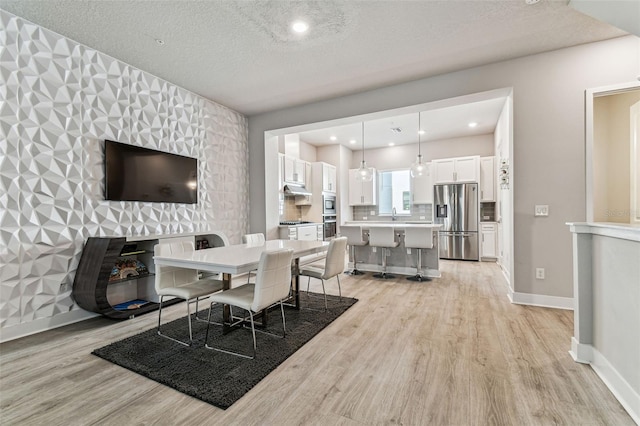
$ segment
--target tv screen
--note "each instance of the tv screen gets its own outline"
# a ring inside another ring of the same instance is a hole
[[[186,203],[193,204],[197,203],[197,194],[198,184],[197,180],[198,170],[197,159],[140,147],[113,141],[105,140],[105,200],[179,203]]]

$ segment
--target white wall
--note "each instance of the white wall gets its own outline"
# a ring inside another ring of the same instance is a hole
[[[636,423],[640,424],[640,333],[640,262],[640,229],[626,224],[599,224],[575,223],[569,227],[573,233],[574,285],[575,292],[574,329],[570,353],[576,362],[589,363]]]
[[[511,154],[514,177],[514,290],[518,292],[572,298],[571,239],[564,223],[585,220],[585,177],[584,92],[586,88],[603,86],[636,80],[639,62],[638,37],[628,36],[450,73],[360,93],[249,117],[251,224],[252,232],[266,228],[264,172],[265,168],[264,146],[265,131],[386,110],[506,87],[513,87],[514,149]],[[551,215],[543,220],[533,217],[534,204],[549,204]],[[546,267],[546,280],[536,280],[533,275],[536,267]]]
[[[0,322],[3,338],[45,329],[89,315],[74,304],[71,294],[73,280],[86,238],[94,236],[118,237],[189,232],[223,231],[232,242],[238,242],[248,226],[248,133],[246,118],[238,113],[96,51],[0,10],[0,38],[3,42],[0,75],[2,137],[0,143],[0,279],[2,290],[0,302]],[[108,139],[198,158],[198,204],[181,204],[105,201],[103,193],[103,139]]]

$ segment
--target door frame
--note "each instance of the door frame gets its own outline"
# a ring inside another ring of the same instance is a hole
[[[585,132],[586,176],[586,221],[590,223],[594,222],[594,169],[593,165],[594,157],[593,153],[594,149],[594,99],[598,97],[619,94],[640,89],[640,81],[634,81],[615,85],[593,88],[585,90]]]

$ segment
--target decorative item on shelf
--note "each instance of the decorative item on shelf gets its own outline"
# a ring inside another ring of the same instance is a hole
[[[425,163],[423,163],[423,159],[421,153],[421,136],[424,132],[421,127],[421,115],[422,114],[418,113],[418,146],[419,152],[417,156],[416,161],[411,166],[410,171],[411,177],[418,177],[422,176],[426,173],[428,173],[428,171]]]
[[[136,276],[141,276],[149,274],[148,268],[140,261],[135,259],[118,259],[112,269],[109,279],[110,282]]]
[[[503,189],[508,189],[509,187],[509,166],[508,159],[502,159],[500,161],[499,175],[500,187]]]
[[[196,250],[205,249],[210,248],[209,243],[210,242],[206,239],[201,239],[196,241]]]
[[[373,173],[372,168],[368,167],[364,158],[364,150],[365,152],[364,143],[364,134],[365,124],[366,123],[362,122],[362,159],[360,167],[356,176],[356,180],[363,182],[368,182],[372,181],[373,177]]]
[[[140,299],[136,299],[118,304],[113,307],[116,310],[120,310],[120,311],[137,309],[151,302],[144,300]]]

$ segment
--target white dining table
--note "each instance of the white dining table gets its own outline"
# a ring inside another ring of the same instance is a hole
[[[299,308],[299,261],[302,257],[327,251],[329,242],[319,241],[284,240],[268,240],[261,244],[242,244],[209,248],[185,253],[158,256],[154,256],[154,263],[158,265],[194,269],[222,274],[223,290],[231,288],[232,284],[232,275],[247,273],[258,268],[260,258],[263,252],[281,249],[293,249],[292,278],[292,289],[293,293],[292,302],[294,307]],[[229,322],[230,316],[229,307],[225,306],[223,313],[225,322]],[[263,316],[263,323],[267,317]]]

